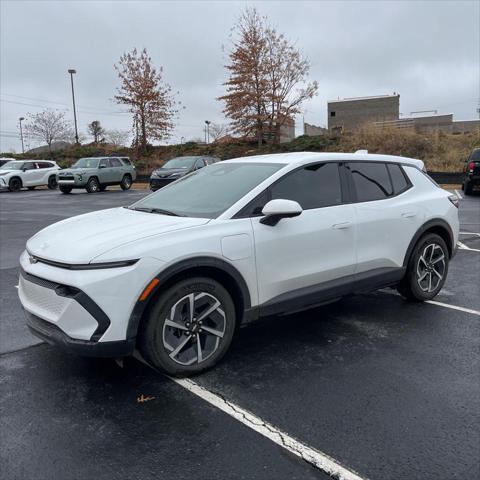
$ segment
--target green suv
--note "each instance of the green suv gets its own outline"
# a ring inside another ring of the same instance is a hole
[[[69,193],[74,189],[85,189],[89,193],[93,193],[106,190],[107,186],[118,185],[124,190],[128,190],[136,178],[136,172],[135,168],[128,157],[95,157],[91,158],[81,158],[70,168],[59,171],[57,175],[57,180],[60,191],[64,193]]]

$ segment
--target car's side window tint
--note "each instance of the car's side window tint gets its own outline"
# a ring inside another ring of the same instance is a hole
[[[386,164],[378,162],[351,162],[346,166],[350,171],[357,195],[357,201],[361,202],[379,200],[387,198],[393,195],[393,190]]]
[[[40,168],[51,168],[53,165],[51,163],[45,162],[39,162],[41,163],[37,163],[39,169]]]
[[[119,159],[115,158],[111,158],[110,161],[110,165],[113,167],[121,167],[122,165],[122,164]]]
[[[408,189],[409,183],[402,168],[396,164],[388,164],[388,168],[391,178],[393,186],[394,194],[396,195]]]
[[[23,169],[30,170],[36,169],[36,164],[33,162],[25,162],[23,166]]]
[[[270,187],[271,193],[271,199],[284,199],[297,201],[304,210],[324,207],[338,205],[342,203],[341,187],[339,171],[337,163],[320,163],[297,170],[287,175]]]
[[[110,166],[109,164],[109,160],[107,159],[102,159],[99,164],[99,167],[104,167],[106,168]]]

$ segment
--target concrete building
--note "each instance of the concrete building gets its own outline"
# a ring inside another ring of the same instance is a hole
[[[314,136],[327,135],[330,131],[326,128],[314,125],[304,122],[303,135],[308,136]]]
[[[333,131],[352,132],[369,123],[382,122],[390,121],[399,119],[399,109],[400,95],[396,94],[392,95],[374,96],[369,97],[347,98],[328,102],[328,130]]]
[[[390,127],[403,128],[411,128],[420,133],[431,133],[435,132],[454,133],[465,133],[480,132],[480,120],[458,121],[453,121],[453,114],[442,114],[440,115],[435,115],[404,118],[394,120],[379,122],[374,122],[374,125],[380,128]]]

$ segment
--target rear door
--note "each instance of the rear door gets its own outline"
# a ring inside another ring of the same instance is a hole
[[[400,165],[375,161],[369,162],[354,161],[346,165],[346,171],[349,178],[354,202],[357,232],[356,236],[357,264],[356,273],[362,273],[381,268],[390,268],[401,267],[409,244],[414,235],[423,222],[423,213],[414,194],[411,183]]]
[[[102,184],[109,184],[114,182],[114,173],[109,158],[102,158],[99,163],[99,168],[98,172],[99,182]]]
[[[320,288],[321,284],[353,274],[356,261],[354,239],[355,234],[354,215],[354,206],[343,203],[339,164],[334,162],[316,164],[303,167],[287,174],[271,186],[251,203],[251,220],[254,233],[259,299],[260,305],[284,294],[296,291],[294,295],[303,296],[309,287]],[[296,201],[302,206],[303,212],[298,217],[281,220],[275,227],[260,223],[262,206],[271,199],[287,199]]]
[[[112,171],[112,182],[120,183],[123,177],[124,173],[126,173],[127,169],[121,161],[117,158],[110,158],[110,164]]]

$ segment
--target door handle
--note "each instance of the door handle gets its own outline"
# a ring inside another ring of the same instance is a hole
[[[404,218],[412,218],[416,216],[416,213],[414,212],[404,212],[400,215]]]
[[[333,224],[332,227],[334,229],[339,229],[339,230],[343,229],[347,229],[351,227],[352,223],[350,222],[341,222],[343,223]]]

